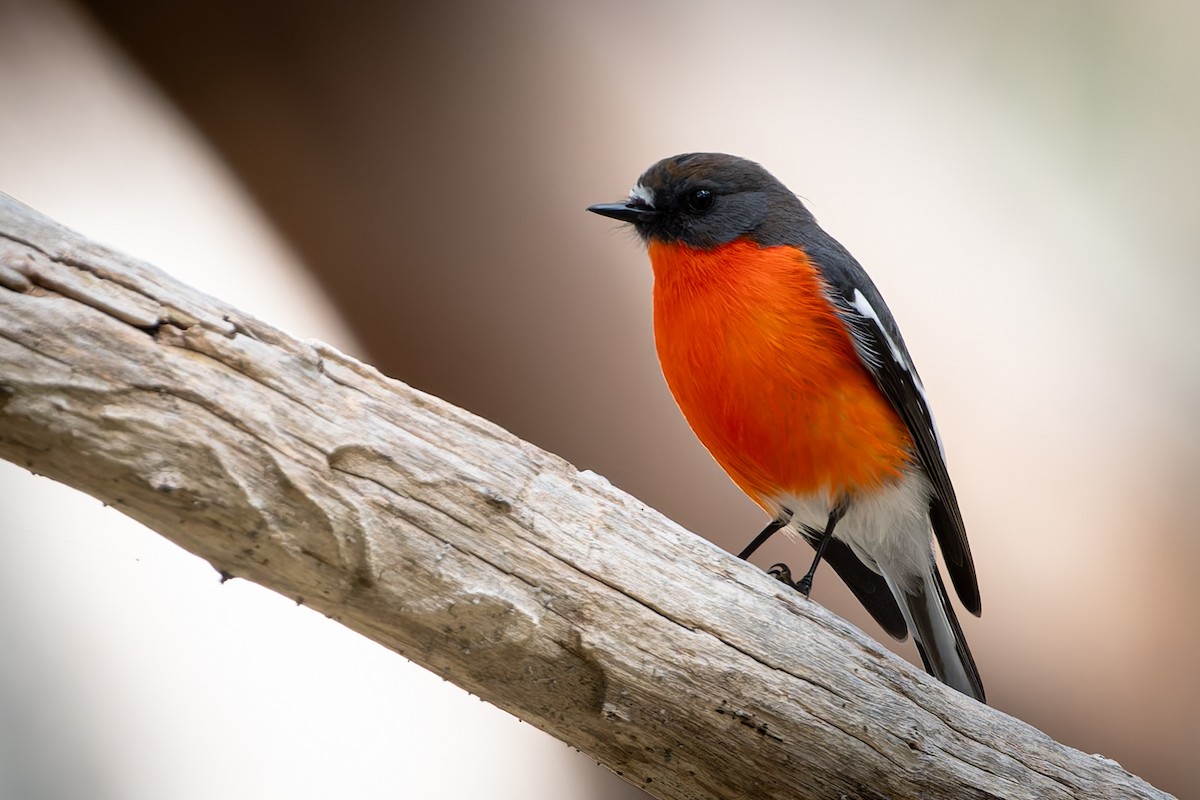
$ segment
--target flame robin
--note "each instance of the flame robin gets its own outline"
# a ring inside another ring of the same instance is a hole
[[[786,565],[775,565],[770,572],[807,594],[823,556],[887,633],[902,641],[911,630],[927,672],[943,682],[983,702],[985,691],[934,559],[931,531],[938,541],[955,591],[967,611],[980,614],[979,588],[963,522],[925,390],[890,311],[868,275],[846,249],[822,229],[802,202],[759,164],[726,154],[690,153],[663,159],[643,173],[625,202],[590,206],[590,211],[631,224],[647,246],[654,276],[653,303],[656,347],[665,380],[692,429],[733,481],[771,516],[771,522],[739,555],[746,559],[777,530],[789,528],[817,548],[810,572],[794,585]]]

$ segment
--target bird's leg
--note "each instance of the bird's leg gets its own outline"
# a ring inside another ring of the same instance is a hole
[[[810,595],[816,570],[832,537],[836,525],[847,509],[847,503],[843,500],[836,505],[831,510],[824,530],[820,532],[806,525],[800,526],[807,539],[814,543],[816,554],[809,570],[798,582],[792,582],[790,569],[786,564],[778,563],[769,568],[768,573],[780,581],[796,589],[806,597]]]
[[[816,554],[808,572],[795,584],[795,588],[806,597],[810,595],[815,574],[822,559],[826,548],[833,535],[836,524],[846,512],[846,503],[842,500],[831,509],[825,528],[816,544]]]
[[[746,560],[763,544],[775,533],[782,528],[787,525],[790,520],[790,513],[784,512],[778,517],[774,519],[739,553],[738,558]]]
[[[767,570],[767,573],[781,582],[794,589],[798,588],[796,583],[792,578],[792,573],[789,566],[784,563],[776,563]],[[807,525],[800,525],[799,529],[808,541],[815,542],[823,533]],[[811,578],[809,582],[811,586]]]

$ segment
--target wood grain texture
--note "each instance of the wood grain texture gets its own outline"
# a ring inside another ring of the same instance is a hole
[[[1112,761],[1064,747],[1023,723],[947,689],[892,655],[849,624],[607,484],[471,414],[403,385],[319,342],[301,342],[136,260],[99,247],[0,194],[0,457],[89,493],[211,562],[216,568],[299,600],[576,747],[659,798],[1166,798]]]

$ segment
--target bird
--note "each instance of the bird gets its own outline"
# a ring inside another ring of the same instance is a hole
[[[911,632],[927,673],[960,692],[986,703],[983,684],[935,560],[933,541],[938,543],[952,584],[963,607],[977,617],[981,611],[978,581],[959,504],[949,475],[944,448],[923,385],[893,315],[870,277],[851,253],[821,227],[801,199],[757,162],[728,154],[696,152],[661,159],[640,176],[625,201],[592,205],[586,210],[630,225],[647,248],[653,274],[653,327],[657,354],[667,386],[693,432],[735,484],[769,515],[770,522],[739,555],[746,559],[779,529],[809,540],[817,551],[809,572],[795,583],[785,564],[775,564],[770,573],[807,595],[823,557],[884,630],[900,641]]]

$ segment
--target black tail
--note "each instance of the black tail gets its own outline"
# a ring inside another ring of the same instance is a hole
[[[900,595],[901,603],[926,671],[942,682],[982,702],[986,702],[983,684],[961,628],[950,602],[936,564],[931,563],[929,573],[911,586],[911,592],[900,590],[893,584],[892,589]]]

